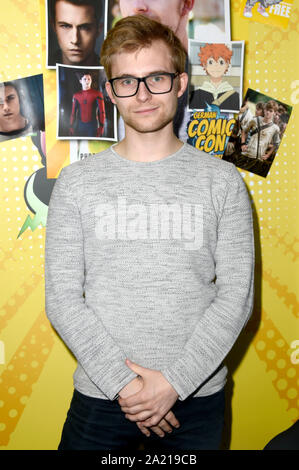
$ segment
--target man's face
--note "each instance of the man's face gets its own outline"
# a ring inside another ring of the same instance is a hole
[[[55,23],[54,27],[59,45],[62,52],[62,63],[68,65],[78,65],[88,63],[88,59],[94,55],[95,44],[99,33],[96,23],[94,10],[92,6],[87,5],[77,6],[63,0],[59,0],[56,4],[55,11]]]
[[[133,16],[131,15],[142,14],[171,28],[175,32],[178,30],[180,23],[185,2],[185,0],[119,0],[119,3],[122,17]]]
[[[218,79],[222,77],[226,72],[228,70],[229,64],[221,57],[217,60],[212,57],[210,57],[207,61],[206,66],[205,64],[205,69],[208,75],[213,78]]]
[[[273,121],[273,120],[275,113],[274,109],[268,108],[270,109],[265,108],[264,113],[264,118],[268,121]]]
[[[87,74],[88,75],[84,75],[80,80],[81,85],[83,90],[87,90],[90,89],[92,81],[92,80],[91,76]]]
[[[177,109],[177,98],[182,95],[187,85],[187,75],[185,73],[174,79],[173,89],[168,93],[164,94],[151,94],[146,88],[143,82],[140,83],[138,93],[134,96],[123,98],[116,97],[113,93],[109,82],[106,83],[106,88],[111,100],[117,107],[128,129],[134,130],[139,133],[149,133],[157,131],[171,124]],[[114,55],[112,61],[112,78],[127,76],[143,77],[156,72],[175,72],[168,47],[161,41],[154,41],[151,46],[142,49],[136,52],[124,52]]]
[[[257,107],[255,113],[256,116],[263,116],[264,112],[263,108],[261,108]]]
[[[20,116],[20,104],[18,94],[14,87],[10,86],[4,86],[0,91],[0,129],[4,132],[9,132],[21,128],[19,122]]]

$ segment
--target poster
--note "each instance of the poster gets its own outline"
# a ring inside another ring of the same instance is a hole
[[[47,67],[46,4],[44,0],[7,0],[0,35],[0,83],[43,75],[45,127],[34,134],[6,140],[0,145],[1,201],[1,282],[2,286],[0,314],[0,450],[56,450],[72,392],[72,375],[76,362],[47,321],[44,305],[44,245],[48,203],[57,177],[64,166],[109,147],[113,142],[105,140],[57,139],[57,71]],[[269,440],[298,420],[298,375],[299,353],[298,312],[298,263],[299,259],[298,206],[298,138],[299,70],[297,53],[299,6],[298,0],[267,6],[268,17],[257,18],[257,6],[252,9],[252,17],[243,17],[244,1],[230,2],[230,37],[223,37],[225,18],[221,13],[229,2],[203,2],[214,6],[216,17],[206,9],[202,17],[189,15],[187,39],[202,41],[195,33],[195,27],[217,24],[222,37],[216,42],[244,41],[244,65],[242,105],[248,90],[252,90],[253,105],[258,94],[287,106],[292,108],[278,150],[266,177],[237,166],[247,187],[253,205],[256,237],[258,241],[256,253],[256,300],[253,314],[237,345],[227,359],[233,378],[227,385],[228,404],[224,448],[234,450],[262,450]],[[216,153],[210,158],[221,158],[239,114],[202,110],[187,115],[185,131],[189,130],[194,145]],[[203,146],[209,131],[211,143],[219,135],[219,150]],[[197,13],[202,2],[195,1],[194,9]],[[220,138],[225,133],[225,143]]]

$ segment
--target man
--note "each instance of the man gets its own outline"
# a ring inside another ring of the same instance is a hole
[[[28,135],[34,131],[28,119],[23,115],[23,111],[21,109],[21,102],[20,93],[16,84],[12,82],[5,82],[0,84],[0,142]]]
[[[169,27],[176,35],[180,40],[183,45],[186,52],[188,51],[188,28],[189,14],[193,8],[195,0],[119,0],[120,14],[124,17],[140,14],[155,20]],[[185,93],[179,98],[177,112],[174,118],[174,131],[177,137],[184,141],[188,140],[187,129],[188,123],[190,119],[190,113],[187,108],[188,96],[187,88]],[[121,140],[124,136],[124,124],[121,118],[119,121],[118,135]],[[188,64],[186,59],[185,71],[188,72]]]
[[[112,102],[116,104],[125,124],[125,138],[102,153],[71,165],[63,169],[55,185],[49,206],[46,241],[46,311],[51,322],[78,360],[78,366],[74,376],[75,391],[58,449],[127,449],[146,434],[148,446],[175,449],[216,449],[220,445],[223,423],[226,367],[221,364],[250,316],[253,298],[253,259],[252,210],[243,180],[234,166],[199,151],[178,139],[173,132],[173,122],[178,100],[187,87],[184,48],[170,29],[140,14],[120,20],[108,33],[100,53],[108,80],[106,88]]]
[[[70,135],[78,137],[99,137],[103,136],[105,121],[105,107],[103,94],[99,90],[91,89],[92,81],[91,73],[83,73],[79,81],[82,87],[81,91],[74,94],[72,102],[72,110],[70,120]]]
[[[99,65],[99,58],[95,51],[96,41],[102,30],[101,15],[101,3],[97,0],[49,0],[49,12],[51,25],[56,35],[59,47],[59,51],[55,51],[54,58],[50,55],[48,66],[54,66],[58,63],[75,66],[94,66]]]

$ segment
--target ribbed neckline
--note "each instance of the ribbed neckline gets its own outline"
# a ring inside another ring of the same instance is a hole
[[[118,154],[114,148],[117,144],[118,143],[116,143],[112,145],[111,144],[110,149],[113,155],[124,164],[130,165],[141,166],[145,167],[146,166],[158,165],[163,163],[164,162],[174,158],[181,154],[185,150],[186,146],[186,143],[183,143],[182,147],[179,150],[172,154],[161,159],[149,162],[142,162],[128,159]]]

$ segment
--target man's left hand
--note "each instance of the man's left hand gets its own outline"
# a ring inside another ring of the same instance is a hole
[[[126,365],[143,379],[143,388],[137,393],[126,398],[119,398],[118,400],[119,404],[127,419],[131,421],[142,421],[142,425],[147,427],[156,426],[172,407],[178,397],[177,393],[160,371],[145,368],[126,359]]]

